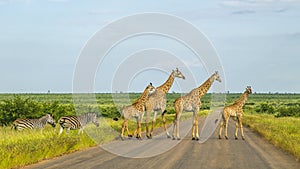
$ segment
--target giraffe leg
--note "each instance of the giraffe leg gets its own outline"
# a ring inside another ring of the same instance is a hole
[[[139,134],[139,139],[142,139],[142,134],[140,133],[142,133],[141,129],[142,131],[142,124],[141,126],[144,115],[144,112],[140,112],[139,115],[138,121],[139,125],[139,132],[138,130]]]
[[[154,128],[156,121],[157,111],[154,111],[154,113],[152,123],[152,127],[150,133],[150,138],[152,138],[152,136]]]
[[[238,124],[240,120],[239,119],[238,117],[237,119],[236,125],[235,128],[236,126],[235,133],[235,138],[237,141],[238,137],[237,135],[238,131],[238,126],[239,128]]]
[[[223,111],[222,118],[219,125],[220,125],[219,128],[219,139],[223,138],[222,137],[222,130],[224,126],[225,120],[224,116],[224,112]]]
[[[173,139],[174,141],[177,137],[177,140],[180,140],[179,129],[179,122],[181,114],[182,113],[179,113],[175,115],[174,123],[173,132],[172,137],[173,135]]]
[[[129,137],[133,137],[133,136],[130,132],[128,128],[128,122],[127,122],[125,127],[127,132],[127,136]],[[136,133],[136,132],[137,131],[133,132]]]
[[[124,121],[122,125],[121,139],[124,140],[124,136],[123,138],[124,135],[124,131],[127,123],[127,120],[125,118]]]
[[[139,122],[139,139],[142,139],[141,128],[142,130],[141,123],[141,122]]]
[[[145,119],[146,127],[146,135],[149,140],[150,137],[149,125],[150,117],[151,113],[153,109],[151,104],[148,102],[147,102],[145,106],[146,108],[146,121]]]
[[[136,125],[137,127],[133,135],[136,136],[137,139],[139,139],[139,125],[138,118],[136,118]]]
[[[177,140],[178,140],[182,139],[180,138],[179,129],[179,122],[181,114],[180,112],[177,117],[176,124]]]
[[[148,108],[146,112],[146,135],[149,140],[150,136],[149,129],[149,124],[151,111],[148,110],[151,108]]]
[[[181,98],[179,99],[177,99],[174,104],[175,109],[176,113],[174,121],[173,136],[173,140],[175,140],[177,136],[177,141],[178,140],[180,140],[179,129],[179,122],[181,114],[183,110],[183,107]]]
[[[195,140],[195,121],[196,117],[195,112],[193,112],[193,116],[192,127],[192,140]]]
[[[221,139],[222,131],[224,123],[224,119],[223,121],[222,119],[219,125],[219,139]]]
[[[239,125],[241,132],[242,139],[245,140],[243,129],[242,122],[242,117],[240,117],[239,124]]]
[[[167,137],[167,138],[171,138],[170,133],[169,135],[168,129],[166,124],[165,111],[166,110],[162,110],[162,120],[163,124]]]
[[[141,118],[137,117],[136,119],[137,127],[136,131],[135,132],[137,140],[138,139],[142,139],[141,134]]]
[[[195,122],[195,129],[196,127],[195,133],[196,139],[198,142],[199,138],[199,133],[198,129],[199,131],[198,126],[198,114],[196,111]]]
[[[129,136],[131,137],[136,136],[137,139],[138,137],[138,128],[134,131],[133,135]]]
[[[228,127],[229,117],[228,117],[225,122],[225,138],[228,139]]]
[[[177,125],[176,127],[177,119],[176,121],[177,117],[175,117],[173,127],[172,137],[174,141],[176,139],[175,136],[176,138],[175,134],[176,136],[176,129]]]

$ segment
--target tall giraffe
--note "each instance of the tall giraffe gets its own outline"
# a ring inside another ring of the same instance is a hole
[[[156,90],[155,89],[151,82],[145,89],[144,91],[141,95],[137,100],[135,100],[133,104],[125,107],[122,110],[122,114],[124,118],[124,122],[122,124],[122,130],[121,137],[123,141],[124,132],[125,128],[126,128],[128,136],[132,136],[133,135],[129,134],[128,125],[128,120],[133,117],[135,117],[137,122],[137,128],[135,132],[136,133],[137,131],[137,138],[142,138],[141,135],[141,125],[142,119],[144,115],[145,109],[145,102],[148,100],[150,91]]]
[[[228,124],[230,116],[238,117],[237,118],[235,134],[235,139],[238,139],[237,135],[238,131],[238,127],[240,127],[242,139],[244,140],[245,139],[244,136],[242,123],[243,109],[242,109],[247,100],[249,94],[252,94],[252,91],[251,86],[247,86],[246,90],[245,91],[238,100],[235,101],[232,105],[226,106],[225,107],[222,113],[222,119],[220,123],[219,135],[219,139],[221,139],[222,131],[223,126],[225,126],[225,138],[228,139],[227,130],[228,132]]]
[[[185,77],[176,67],[176,70],[172,70],[172,72],[169,77],[161,86],[157,87],[155,91],[150,95],[148,100],[146,103],[146,134],[148,138],[152,138],[152,135],[154,127],[156,120],[156,116],[158,111],[161,111],[162,113],[162,119],[164,128],[166,132],[168,138],[170,137],[169,133],[168,133],[166,124],[166,120],[164,115],[166,111],[165,112],[166,106],[166,100],[165,96],[166,94],[170,89],[173,84],[175,77],[185,79]],[[148,122],[149,124],[150,116],[152,111],[154,111],[154,113],[152,123],[152,127],[150,133],[149,131]]]
[[[199,140],[198,125],[198,113],[201,106],[201,100],[202,96],[206,94],[215,80],[221,82],[220,76],[219,75],[217,71],[211,75],[202,85],[190,91],[187,95],[177,98],[174,103],[176,114],[174,122],[173,133],[173,139],[177,138],[178,140],[180,139],[179,132],[179,122],[182,111],[184,111],[193,112],[193,116],[192,135],[192,140]]]

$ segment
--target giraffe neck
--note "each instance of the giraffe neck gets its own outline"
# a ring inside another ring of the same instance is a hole
[[[245,91],[238,100],[237,99],[234,103],[239,105],[240,107],[244,106],[245,102],[247,101],[248,95],[247,91]]]
[[[206,94],[208,90],[209,90],[211,86],[214,81],[214,79],[212,75],[211,77],[206,80],[202,85],[198,87],[199,96],[201,97]]]
[[[165,83],[164,83],[160,86],[155,89],[158,90],[163,91],[163,93],[167,93],[170,89],[173,84],[175,78],[172,72],[171,74]]]
[[[147,101],[149,93],[149,90],[147,89],[145,89],[141,96],[136,100],[135,100],[133,104],[137,106],[137,104],[143,104]]]

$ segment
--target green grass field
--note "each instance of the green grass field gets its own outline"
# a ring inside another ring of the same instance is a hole
[[[300,143],[299,145],[300,139],[300,118],[290,117],[285,117],[277,118],[272,115],[268,114],[245,114],[243,121],[245,125],[249,126],[252,129],[257,132],[262,136],[266,138],[266,139],[277,147],[278,147],[286,151],[291,153],[293,155],[299,160],[300,160]]]
[[[80,95],[80,104],[73,105],[72,94],[0,94],[0,168],[10,168],[19,167],[37,162],[46,159],[80,150],[110,141],[116,138],[120,134],[122,120],[116,121],[112,120],[113,117],[119,117],[118,109],[120,105],[115,106],[111,94],[96,94],[96,103],[88,97],[84,95]],[[300,94],[251,94],[244,108],[245,116],[244,123],[251,128],[259,133],[276,146],[293,154],[296,158],[300,159],[300,149],[298,144],[300,141]],[[17,132],[11,129],[11,122],[19,117],[26,117],[35,118],[39,117],[45,113],[53,113],[56,120],[61,116],[87,112],[87,111],[101,112],[100,127],[98,128],[91,124],[87,126],[84,134],[78,135],[77,131],[73,131],[69,134],[64,133],[58,137],[59,125],[54,128],[47,126],[42,132],[38,130]],[[174,116],[173,102],[180,94],[173,93],[167,95],[167,123],[172,123]],[[200,112],[201,116],[207,114],[211,104],[210,102],[212,95],[208,93],[202,100],[202,108]],[[239,98],[240,94],[227,94],[226,99],[226,105],[232,103],[235,99]],[[133,93],[128,96],[132,101],[140,95]],[[135,128],[135,122],[131,121],[129,125],[132,132]],[[157,127],[162,126],[161,118],[158,115]],[[192,113],[184,113],[182,119],[190,117]],[[111,131],[112,129],[118,133],[117,135]],[[122,99],[117,102],[123,103]],[[94,136],[91,138],[87,133]],[[143,131],[146,129],[143,124]],[[101,121],[105,119],[105,123]]]

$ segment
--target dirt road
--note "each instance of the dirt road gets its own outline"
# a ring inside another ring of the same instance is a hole
[[[78,169],[82,168],[86,169],[91,168],[96,169],[101,168],[128,169],[137,168],[135,169],[145,168],[143,169],[152,168],[156,169],[167,168],[176,168],[180,169],[189,168],[215,169],[222,168],[263,169],[274,168],[287,169],[300,168],[300,163],[295,160],[295,158],[276,148],[255,133],[244,127],[246,140],[234,140],[234,123],[231,121],[229,125],[229,140],[219,140],[217,130],[209,140],[202,144],[191,140],[190,133],[180,141],[167,139],[165,134],[158,135],[151,140],[145,138],[141,141],[133,139],[123,141],[117,140],[101,147],[97,147],[67,155],[54,159],[45,161],[26,167],[36,169],[53,168],[74,168]],[[183,131],[189,131],[191,127],[191,121],[181,122],[181,133],[186,133]],[[199,124],[203,124],[204,119],[202,117]],[[116,155],[117,153],[123,156]]]

